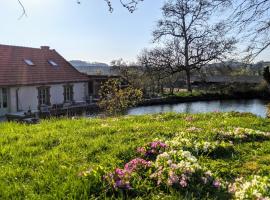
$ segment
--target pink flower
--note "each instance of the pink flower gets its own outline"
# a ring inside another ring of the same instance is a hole
[[[184,188],[184,187],[188,187],[186,186],[188,185],[186,180],[185,179],[181,179],[180,184],[180,186]]]
[[[215,180],[213,183],[213,186],[216,188],[220,188],[221,186],[221,182],[219,180]]]
[[[129,162],[125,164],[124,168],[126,171],[131,172],[135,171],[139,168],[147,168],[151,166],[151,162],[140,158],[136,158],[134,159]]]
[[[169,174],[169,179],[172,184],[175,184],[179,182],[179,178],[178,177],[174,172],[170,171]]]
[[[115,172],[119,177],[123,177],[125,174],[124,170],[117,168],[116,170],[115,168]]]
[[[166,144],[159,141],[154,141],[156,142],[151,142],[150,145],[151,148],[165,148],[168,146]]]
[[[145,154],[146,152],[146,151],[145,147],[138,147],[137,150],[138,153]]]

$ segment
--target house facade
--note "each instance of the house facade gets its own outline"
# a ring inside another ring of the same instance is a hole
[[[76,102],[81,102],[85,101],[88,94],[88,84],[89,78],[78,71],[56,51],[46,46],[42,46],[41,48],[33,48],[23,47],[4,45],[0,45],[0,116],[4,116],[6,113],[33,110],[39,110],[40,107],[44,105],[50,106],[67,103]]]

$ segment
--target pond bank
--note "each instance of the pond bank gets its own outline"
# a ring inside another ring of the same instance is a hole
[[[239,93],[228,94],[212,93],[208,93],[192,96],[176,96],[176,95],[164,97],[148,99],[146,99],[137,106],[165,105],[164,104],[184,103],[189,102],[206,101],[219,100],[250,100],[255,99],[266,100],[270,100],[270,93],[260,92],[237,92]]]

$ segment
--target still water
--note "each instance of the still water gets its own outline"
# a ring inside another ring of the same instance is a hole
[[[128,111],[128,115],[141,115],[146,114],[163,113],[167,112],[188,113],[195,113],[218,112],[228,112],[232,111],[243,112],[249,112],[254,114],[258,116],[265,117],[267,116],[267,109],[266,105],[270,102],[256,99],[254,100],[230,100],[208,101],[201,101],[184,103],[170,104],[161,105],[145,106],[137,107],[133,108]]]

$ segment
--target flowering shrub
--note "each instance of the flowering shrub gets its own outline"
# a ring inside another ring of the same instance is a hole
[[[127,108],[132,107],[139,103],[142,99],[142,91],[139,89],[134,88],[130,86],[123,88],[121,85],[121,81],[117,79],[109,79],[109,80],[102,84],[99,93],[100,98],[98,102],[98,106],[105,112],[109,115],[116,115],[123,114],[126,110]]]
[[[113,173],[110,173],[104,176],[104,179],[110,186],[112,188],[115,190],[121,189],[126,190],[128,190],[132,188],[131,185],[132,178],[133,178],[137,175],[143,174],[143,172],[152,166],[152,163],[143,159],[139,158],[136,158],[125,164],[124,169],[120,169],[120,168],[115,169]]]
[[[197,155],[199,155],[206,154],[214,157],[231,155],[234,151],[233,144],[231,143],[227,143],[223,141],[219,142],[221,141],[210,142],[204,141],[194,142],[194,148]]]
[[[240,178],[236,179],[234,183],[229,185],[229,190],[233,195],[236,200],[270,200],[270,177],[264,176],[265,177],[255,175],[251,177],[250,176],[249,180],[244,180],[244,178]]]
[[[223,141],[216,141],[212,142],[204,141],[193,141],[180,137],[182,136],[178,136],[174,138],[166,143],[169,146],[173,149],[180,149],[187,150],[191,152],[196,155],[208,155],[216,157],[217,156],[221,156],[230,154],[234,151],[232,143],[228,143]]]
[[[182,188],[182,189],[196,186],[201,185],[200,187],[205,188],[203,187],[210,188],[221,188],[222,184],[220,180],[215,178],[210,171],[205,172],[202,168],[198,163],[197,159],[188,151],[178,150],[180,151],[173,151],[165,152],[157,156],[156,162],[154,164],[156,171],[150,176],[157,181],[157,185],[164,185],[167,187],[171,187]]]
[[[265,132],[258,130],[256,130],[245,128],[238,127],[226,132],[222,132],[218,134],[218,137],[222,139],[235,140],[247,140],[247,141],[255,139],[270,139],[270,132]]]
[[[147,192],[152,189],[158,187],[162,190],[166,191],[171,190],[175,190],[184,194],[196,192],[196,196],[201,197],[215,194],[216,193],[225,195],[229,194],[226,190],[227,185],[222,180],[203,168],[199,163],[196,157],[192,155],[195,151],[195,155],[214,152],[214,151],[223,146],[229,146],[230,144],[223,142],[210,142],[202,141],[198,142],[184,139],[180,135],[167,142],[158,141],[151,142],[137,149],[137,152],[145,158],[136,158],[125,164],[123,169],[117,167],[112,173],[106,173],[103,177],[103,184],[106,189],[106,193],[109,192],[117,195],[121,194],[127,196],[136,196],[140,193]]]
[[[139,170],[144,169],[151,167],[152,164],[151,161],[147,161],[143,159],[139,158],[138,158],[131,160],[131,161],[126,164],[125,163],[124,170],[127,171],[129,173],[131,173]]]
[[[137,148],[137,152],[142,156],[147,158],[148,159],[155,159],[157,155],[163,153],[168,146],[164,143],[160,141],[153,141],[155,142],[151,142],[146,145],[142,147]]]
[[[191,153],[187,151],[180,150],[178,151],[173,151],[165,152],[157,157],[156,161],[154,165],[157,170],[151,176],[151,178],[156,179],[158,185],[163,184],[170,186],[179,184],[183,187],[186,187],[188,183],[187,184],[188,176],[189,176],[197,170],[201,168],[200,167],[195,157],[191,155]]]

